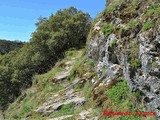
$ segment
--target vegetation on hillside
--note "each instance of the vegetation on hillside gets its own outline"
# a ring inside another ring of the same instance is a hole
[[[22,47],[23,45],[23,43],[18,41],[14,41],[2,40],[0,38],[0,55],[2,55],[14,50]]]
[[[108,67],[111,66],[104,66],[101,68],[103,77],[98,76],[95,66],[96,62],[92,59],[86,59],[85,53],[85,49],[79,49],[85,47],[87,36],[89,41],[93,36],[93,29],[90,29],[91,25],[91,19],[89,15],[80,11],[73,7],[66,9],[57,11],[57,13],[47,18],[40,17],[38,22],[36,23],[37,29],[32,35],[30,42],[25,44],[21,49],[10,52],[0,57],[0,110],[4,110],[4,114],[6,115],[6,119],[10,120],[14,119],[19,120],[26,118],[32,120],[46,120],[46,119],[59,117],[67,115],[73,115],[67,120],[73,120],[78,119],[80,113],[85,110],[92,109],[89,119],[96,116],[101,120],[141,120],[145,119],[148,120],[155,119],[155,116],[151,116],[140,115],[134,116],[134,114],[130,116],[102,116],[103,110],[110,110],[120,112],[128,111],[134,113],[144,110],[144,106],[143,101],[141,104],[142,93],[137,90],[131,92],[126,79],[121,72],[113,79],[105,76],[106,74],[110,74]],[[109,48],[112,55],[111,61],[116,61],[116,57],[112,51],[119,45],[127,49],[126,55],[128,56],[127,61],[131,70],[134,73],[142,67],[141,60],[139,57],[139,43],[133,39],[139,31],[146,31],[154,27],[158,20],[156,18],[155,21],[149,19],[159,15],[159,8],[158,3],[152,6],[152,1],[148,0],[144,6],[148,6],[145,13],[141,16],[142,20],[134,19],[141,7],[137,4],[138,0],[134,0],[130,1],[126,0],[119,0],[119,3],[114,0],[108,6],[93,22],[98,22],[99,18],[104,18],[96,34],[100,36],[99,33],[103,33],[106,38],[113,33],[121,40],[117,41],[115,38],[109,45]],[[79,105],[73,102],[67,104],[63,104],[56,109],[53,109],[63,97],[62,102],[73,100],[75,96],[81,96],[85,98],[85,102]],[[124,20],[119,27],[113,22],[117,16]],[[155,59],[152,63],[152,67],[159,66]],[[45,115],[43,110],[48,111],[53,110],[53,111]],[[66,76],[63,79],[63,74],[68,72]],[[62,78],[57,80],[57,76],[58,75]],[[66,92],[71,92],[72,97]],[[44,109],[47,105],[48,109]],[[76,83],[77,79],[80,81]],[[9,103],[13,103],[8,106]],[[120,39],[125,37],[125,39]],[[124,52],[122,48],[122,53]]]
[[[0,79],[0,109],[3,110],[7,107],[7,105],[15,100],[17,96],[19,96],[23,90],[30,86],[32,83],[32,79],[33,75],[43,73],[47,71],[52,68],[52,67],[58,59],[62,58],[65,51],[70,48],[76,48],[76,49],[80,48],[85,45],[87,36],[90,28],[90,21],[91,19],[89,15],[80,11],[73,7],[70,7],[70,8],[62,10],[57,11],[56,15],[51,15],[48,19],[46,18],[39,18],[39,20],[36,24],[37,27],[35,32],[32,33],[32,37],[30,40],[30,42],[25,44],[20,50],[16,50],[9,53],[0,57],[0,74],[1,72]]]

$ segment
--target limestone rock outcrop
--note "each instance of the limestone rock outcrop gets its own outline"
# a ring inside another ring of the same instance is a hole
[[[112,12],[105,13],[105,15],[101,16],[97,21],[98,24],[101,30],[95,35],[91,35],[87,48],[87,54],[88,58],[93,59],[96,66],[96,69],[100,79],[105,78],[102,82],[107,83],[113,80],[117,80],[117,77],[124,76],[131,91],[140,91],[142,96],[142,100],[145,105],[145,110],[150,111],[155,111],[160,118],[160,29],[159,14],[154,16],[154,15],[147,16],[151,7],[156,5],[160,7],[160,3],[156,0],[147,3],[146,1],[142,0],[134,4],[136,6],[130,6],[131,2],[126,0],[125,3],[121,3],[121,5],[116,7]],[[103,28],[105,23],[107,24],[111,24],[114,28],[109,35],[106,36]],[[126,12],[129,6],[132,10]],[[152,22],[150,26],[147,21],[151,21]],[[111,2],[107,7],[110,8],[109,5],[114,3]],[[147,25],[148,24],[149,28],[145,28]],[[93,31],[95,27],[98,26],[93,26]],[[105,21],[100,20],[103,18]],[[102,69],[108,69],[105,71]]]

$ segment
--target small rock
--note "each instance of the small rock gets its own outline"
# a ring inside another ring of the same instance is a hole
[[[65,119],[73,117],[73,115],[64,115],[66,116],[56,117],[58,118],[48,119],[51,120],[65,120]]]

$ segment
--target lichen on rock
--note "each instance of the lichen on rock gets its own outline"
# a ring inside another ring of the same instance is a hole
[[[160,24],[159,20],[160,13],[158,12],[160,5],[158,0],[150,1],[139,0],[139,1],[133,1],[123,0],[120,5],[112,6],[120,1],[114,1],[108,1],[107,7],[111,9],[110,7],[114,7],[113,11],[107,11],[103,17],[106,19],[100,24],[112,24],[114,29],[111,31],[105,31],[106,28],[102,26],[101,29],[102,32],[91,38],[87,48],[87,56],[95,61],[96,68],[99,78],[105,78],[100,82],[108,81],[108,79],[112,80],[116,79],[120,76],[124,76],[131,91],[133,92],[139,90],[142,96],[142,100],[145,105],[145,111],[155,111],[160,118],[160,60],[159,62],[160,54]],[[117,34],[119,27],[125,26],[125,29],[123,33],[121,32]],[[103,69],[105,66],[107,69],[105,75]],[[152,12],[150,11],[155,12],[154,16],[148,13]],[[152,19],[152,24],[146,22],[151,21]],[[138,22],[131,22],[136,21]]]

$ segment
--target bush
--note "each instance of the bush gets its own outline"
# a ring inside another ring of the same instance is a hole
[[[143,29],[145,31],[151,28],[152,26],[153,28],[153,22],[152,21],[148,21],[144,24]]]
[[[128,28],[123,27],[119,27],[121,28],[117,28],[119,29],[118,33],[119,37],[123,36],[124,33],[125,35],[125,33],[127,29]]]
[[[81,89],[83,86],[84,85],[79,83],[75,85],[74,84],[74,89]]]
[[[111,4],[111,5],[107,7],[107,12],[111,12],[117,9],[116,8],[118,5],[115,3]]]
[[[74,103],[70,103],[65,105],[64,105],[61,107],[60,108],[58,111],[56,111],[49,116],[51,118],[56,117],[54,118],[66,115],[69,115],[74,113]],[[73,118],[73,120],[74,120],[74,119]]]
[[[107,70],[107,68],[105,67],[102,68],[102,73],[103,75],[106,74]]]
[[[132,69],[136,70],[141,67],[141,60],[138,58],[132,58],[129,62],[132,68]]]
[[[94,61],[92,59],[88,59],[86,64],[92,67],[94,67]]]
[[[83,90],[83,97],[84,95],[86,99],[89,100],[92,96],[92,94],[93,84],[89,82],[87,82],[84,87]]]
[[[116,44],[116,40],[113,40],[110,44],[110,48],[113,48]]]
[[[158,16],[160,14],[160,10],[159,3],[154,3],[156,4],[151,5],[147,11],[145,15],[145,17]]]
[[[113,31],[114,29],[114,26],[112,24],[104,23],[102,25],[102,31],[107,38]]]
[[[155,61],[152,62],[152,67],[154,68],[158,67],[158,63]]]
[[[137,28],[136,27],[140,24],[136,21],[131,21],[129,26],[130,26],[131,29]]]
[[[127,96],[129,89],[128,85],[127,85],[125,80],[123,78],[123,80],[119,82],[114,86],[112,86],[112,88],[108,90],[106,91],[108,92],[106,92],[108,96],[109,96],[112,101],[114,101],[114,103],[119,104],[124,100],[128,97]]]

